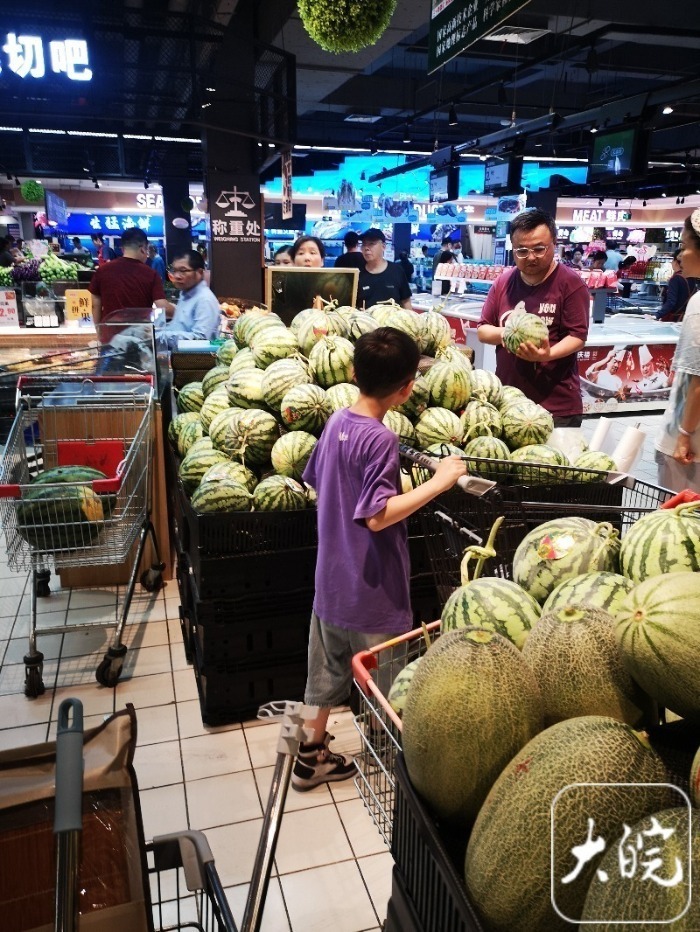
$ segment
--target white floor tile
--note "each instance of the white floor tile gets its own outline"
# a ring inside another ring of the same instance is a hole
[[[221,827],[209,829],[206,833],[214,857],[217,870],[222,883],[226,887],[250,882],[256,852],[262,826],[262,818]]]
[[[332,804],[333,800],[327,783],[307,792],[297,792],[290,785],[285,802],[284,811],[297,811]],[[274,767],[255,768],[255,776],[262,804],[266,805],[269,796]]]
[[[185,777],[187,781],[200,779],[214,775],[231,773],[250,769],[250,762],[242,730],[206,735],[181,740]]]
[[[232,723],[227,725],[211,727],[203,724],[200,704],[198,699],[177,702],[177,709],[179,722],[180,738],[185,738],[198,736],[206,734],[214,734],[232,731],[240,731],[243,726],[239,723]],[[194,675],[190,669],[190,675]]]
[[[387,904],[391,895],[392,873],[394,862],[390,852],[385,848],[384,852],[359,859],[358,864],[365,883],[369,891],[370,897],[381,922],[386,918]]]
[[[158,835],[184,830],[187,826],[187,813],[183,783],[177,783],[173,785],[144,790],[140,788],[139,795],[143,818],[145,839],[149,840]]]
[[[15,694],[20,694],[24,700],[25,670],[24,662],[17,664],[5,664],[0,672],[0,695],[5,696]],[[45,660],[43,666],[43,682],[49,697],[55,685],[58,665],[57,660]]]
[[[169,645],[137,648],[129,648],[125,658],[123,673],[123,677],[138,677],[171,672]]]
[[[280,875],[345,860],[352,858],[352,853],[335,806],[321,806],[315,808],[287,812],[282,822],[276,855],[276,862]]]
[[[179,740],[179,733],[177,715],[175,704],[173,704],[141,708],[137,712],[138,738],[138,744],[142,746]]]
[[[0,695],[0,722],[4,727],[11,728],[44,723],[48,725],[50,719],[53,700],[53,695],[51,691],[47,691],[44,695],[31,700],[27,699],[24,695]],[[0,673],[0,684],[2,681],[2,673]]]
[[[25,725],[20,727],[7,728],[0,730],[0,750],[16,748],[42,743],[47,740],[48,724]]]
[[[114,605],[98,605],[94,606],[75,608],[69,607],[67,619],[69,624],[102,626],[104,628],[115,628],[117,621],[117,613]]]
[[[169,644],[169,638],[167,625],[167,621],[152,621],[148,620],[137,624],[129,624],[124,630],[124,640],[130,648],[137,649],[141,649],[149,647],[160,646]]]
[[[116,592],[109,589],[74,589],[71,594],[69,606],[71,612],[76,610],[109,606],[116,606]]]
[[[360,798],[337,803],[337,807],[342,822],[349,839],[354,855],[358,858],[368,855],[386,852],[386,845],[381,836],[369,817],[363,802]]]
[[[141,708],[172,703],[175,699],[172,674],[168,673],[161,673],[150,676],[141,676],[120,680],[117,689],[116,703],[118,707],[122,707],[128,702],[132,703],[137,710]]]
[[[196,780],[189,780],[187,784],[187,799],[190,827],[205,830],[211,828],[260,818],[263,813],[258,796],[255,780],[252,771],[247,770]]]
[[[273,877],[270,881],[263,908],[262,920],[260,926],[260,932],[290,932],[290,927],[279,880]],[[246,899],[250,884],[244,884],[239,886],[226,888],[225,892],[235,921],[240,929],[243,919]]]
[[[10,640],[2,664],[23,663],[23,659],[28,650],[28,642],[27,638],[22,637],[20,638],[14,638]],[[58,659],[61,650],[63,635],[48,635],[42,638],[38,642],[38,648],[44,655],[45,659]]]
[[[164,743],[142,746],[138,745],[135,752],[134,763],[140,791],[182,782],[182,767],[179,742],[173,741]]]
[[[277,745],[280,733],[280,722],[273,722],[268,724],[261,725],[257,724],[253,727],[244,727],[245,734],[253,767],[258,768],[275,765],[277,754]]]
[[[14,617],[17,613],[19,607],[18,602],[18,598],[16,594],[3,594],[0,598],[0,617]]]
[[[177,701],[180,702],[198,698],[198,691],[194,671],[191,667],[184,670],[178,670],[174,671],[173,676],[174,685]]]
[[[378,927],[378,920],[355,861],[347,861],[342,863],[331,863],[314,869],[281,876],[281,885],[291,922],[292,929],[307,932],[324,932],[330,928],[335,932],[361,932]]]
[[[55,692],[53,719],[55,721],[58,707],[65,698],[78,698],[82,703],[84,716],[102,715],[113,714],[115,697],[114,690],[100,686],[95,680],[93,675],[91,682],[87,684],[74,686],[64,685],[59,681],[59,685]]]
[[[98,651],[105,652],[112,640],[112,632],[106,629],[87,627],[78,631],[72,631],[64,634],[63,646],[61,654],[62,658],[77,657],[94,653]]]
[[[10,616],[0,617],[0,638],[7,640],[12,636],[15,625],[15,615],[8,615]]]

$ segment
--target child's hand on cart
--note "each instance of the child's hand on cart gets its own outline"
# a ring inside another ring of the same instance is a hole
[[[436,468],[432,481],[437,485],[441,486],[440,491],[446,491],[452,488],[456,484],[459,479],[467,474],[466,462],[460,457],[456,455],[450,455],[440,460]]]

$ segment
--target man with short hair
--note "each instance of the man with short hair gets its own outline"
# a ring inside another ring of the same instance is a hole
[[[433,258],[433,277],[435,276],[436,268],[440,261],[441,254],[447,250],[453,251],[453,241],[449,235],[444,235],[441,241],[441,247],[437,252]]]
[[[504,384],[517,386],[532,400],[550,411],[557,427],[576,427],[581,425],[583,408],[576,353],[584,347],[587,338],[590,313],[590,295],[579,274],[556,261],[556,224],[550,215],[538,209],[520,212],[511,222],[510,233],[516,266],[505,270],[493,284],[483,307],[477,331],[480,342],[496,346],[496,374]],[[522,342],[514,355],[503,346],[504,328],[509,315],[523,311],[536,315],[548,326],[549,339],[540,348],[530,341]]]
[[[205,268],[204,259],[198,251],[192,250],[178,253],[174,256],[169,271],[171,280],[181,290],[173,318],[161,333],[159,338],[164,339],[170,349],[175,349],[181,340],[211,340],[218,335],[221,317],[221,312],[219,302],[204,279]]]
[[[165,262],[159,254],[156,246],[152,244],[149,244],[148,249],[148,259],[146,260],[146,264],[157,272],[164,283],[166,279],[166,271]]]
[[[155,305],[168,311],[173,309],[173,305],[168,302],[165,295],[162,281],[156,272],[147,266],[148,242],[146,235],[141,229],[134,227],[124,231],[121,238],[123,256],[108,262],[98,268],[93,277],[89,287],[92,297],[92,314],[95,325],[114,311],[127,308],[149,308]]]
[[[92,234],[91,239],[96,250],[96,260],[99,268],[100,267],[115,258],[114,251],[105,243],[102,234]]]
[[[357,301],[358,307],[368,308],[375,304],[392,299],[407,309],[411,309],[411,291],[403,269],[397,263],[388,263],[384,257],[386,239],[384,233],[379,228],[371,228],[359,237],[362,243],[362,254],[365,260],[365,270],[360,270]]]
[[[359,248],[359,237],[357,233],[353,231],[348,231],[344,236],[345,253],[337,257],[334,263],[334,267],[341,268],[356,268],[362,270],[365,268],[365,260]]]
[[[83,247],[79,237],[76,236],[72,238],[73,249],[72,250],[72,254],[77,255],[86,256],[90,255],[88,248]]]

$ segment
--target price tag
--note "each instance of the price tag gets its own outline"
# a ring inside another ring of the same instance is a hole
[[[88,289],[67,289],[65,292],[65,319],[68,321],[77,321],[83,325],[92,325],[92,310],[91,295]]]
[[[17,302],[17,296],[13,289],[8,291],[0,291],[0,326],[18,326],[19,322]]]

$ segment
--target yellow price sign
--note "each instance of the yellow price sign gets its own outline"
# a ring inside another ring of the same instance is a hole
[[[92,310],[91,295],[88,289],[67,289],[65,292],[65,317],[67,321],[77,321],[84,324],[88,324],[92,323]]]

